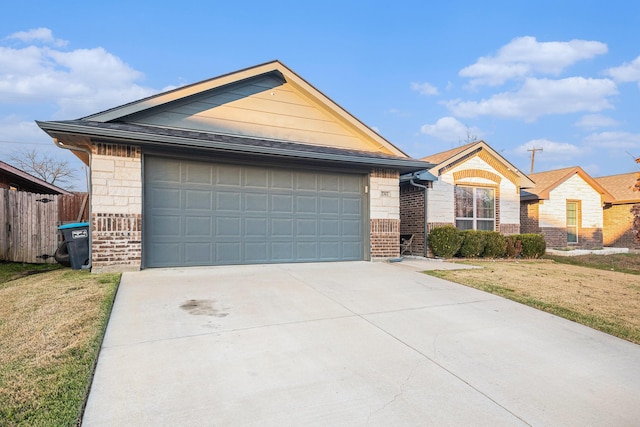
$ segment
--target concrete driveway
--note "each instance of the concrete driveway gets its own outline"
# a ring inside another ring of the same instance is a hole
[[[640,347],[610,336],[504,299],[419,273],[424,266],[418,262],[398,264],[353,262],[146,270],[124,274],[101,353],[83,421],[83,426],[147,425],[214,426],[259,425],[296,426],[539,425],[612,426],[637,425],[640,418]]]

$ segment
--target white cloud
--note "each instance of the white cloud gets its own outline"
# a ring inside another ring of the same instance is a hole
[[[633,156],[638,151],[640,151],[640,134],[628,132],[615,132],[609,131],[607,132],[595,133],[590,135],[585,138],[585,142],[592,146],[609,149],[620,150],[634,150]]]
[[[12,104],[55,105],[58,109],[53,118],[76,118],[148,96],[157,92],[136,83],[144,77],[142,73],[133,69],[116,56],[99,47],[90,49],[78,49],[69,51],[33,45],[18,49],[0,46],[0,104]],[[36,32],[26,32],[21,36],[12,35],[11,37],[26,40],[37,37],[46,38],[47,34],[54,40],[50,30],[41,29]]]
[[[40,42],[51,45],[59,47],[67,46],[68,42],[66,40],[56,39],[50,29],[40,27],[42,28],[33,29],[26,31],[22,31],[14,33],[6,37],[6,39],[13,40],[18,40],[27,43]]]
[[[622,66],[610,68],[605,71],[605,74],[611,76],[615,81],[620,82],[637,82],[640,87],[640,56],[639,56],[630,63],[624,63]]]
[[[531,150],[535,148],[542,149],[542,154],[537,154],[537,156],[546,157],[550,158],[554,160],[559,160],[567,158],[572,158],[580,155],[582,151],[581,148],[573,144],[557,142],[546,139],[533,139],[517,147],[514,151],[517,154],[523,156],[529,156],[532,154],[527,150]]]
[[[468,127],[453,117],[442,117],[434,124],[426,124],[421,127],[421,132],[429,135],[444,141],[454,142],[464,140],[469,136],[477,136],[480,134],[480,130],[475,127]]]
[[[4,143],[9,142],[13,143],[20,142],[30,142],[40,141],[44,142],[51,141],[50,137],[43,132],[33,120],[26,120],[22,117],[13,114],[5,117],[0,117],[0,142]]]
[[[426,82],[422,83],[418,83],[412,82],[411,85],[411,89],[420,93],[420,94],[429,96],[432,95],[438,95],[439,92],[437,88]]]
[[[500,48],[495,56],[480,57],[476,63],[464,68],[459,72],[459,76],[471,78],[471,85],[500,85],[510,79],[527,77],[538,73],[556,75],[560,74],[565,68],[581,60],[589,59],[601,54],[606,53],[608,49],[605,43],[575,39],[568,42],[538,42],[535,37],[527,36],[513,39],[510,43]]]
[[[612,127],[620,125],[620,123],[614,119],[600,114],[589,114],[584,116],[574,124],[575,126],[587,129],[593,129],[605,127]]]
[[[521,118],[528,121],[532,121],[543,115],[582,112],[596,112],[613,108],[607,97],[614,95],[618,93],[615,83],[608,79],[595,79],[579,77],[571,77],[558,80],[528,78],[520,90],[513,92],[505,92],[494,95],[490,98],[479,101],[463,101],[459,99],[450,101],[446,105],[453,114],[460,117],[473,117],[484,115],[511,118]]]

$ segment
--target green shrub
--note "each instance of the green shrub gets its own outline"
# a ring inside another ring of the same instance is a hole
[[[466,258],[472,258],[479,257],[483,253],[485,245],[485,232],[476,230],[466,230],[461,232],[463,239],[461,246],[458,252],[459,255]]]
[[[517,258],[521,255],[522,251],[522,241],[518,237],[521,235],[510,235],[506,237],[506,256],[509,258]]]
[[[432,229],[428,236],[429,240],[429,246],[436,257],[450,258],[456,254],[460,248],[463,238],[460,231],[452,225],[446,225],[448,226],[436,227]]]
[[[522,243],[522,257],[527,258],[537,258],[541,257],[545,254],[546,250],[546,244],[544,238],[541,234],[522,234],[518,236]]]
[[[505,256],[507,252],[507,241],[505,237],[498,232],[493,231],[485,232],[485,244],[484,249],[482,253],[482,257],[491,258],[500,258]]]

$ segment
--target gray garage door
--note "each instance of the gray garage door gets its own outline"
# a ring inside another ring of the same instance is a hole
[[[365,177],[361,175],[331,173],[209,163],[145,156],[144,217],[144,263],[150,267],[348,260],[362,260],[364,255],[364,198]]]

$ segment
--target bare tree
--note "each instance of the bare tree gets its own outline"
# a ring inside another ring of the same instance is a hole
[[[14,165],[23,170],[49,183],[60,186],[68,183],[73,180],[75,176],[75,172],[66,160],[60,160],[56,159],[50,155],[36,151],[36,149],[22,149],[11,154],[10,158]]]
[[[459,145],[466,145],[479,140],[478,135],[474,133],[472,134],[468,125],[465,125],[466,131],[466,137],[463,139],[459,139]]]

